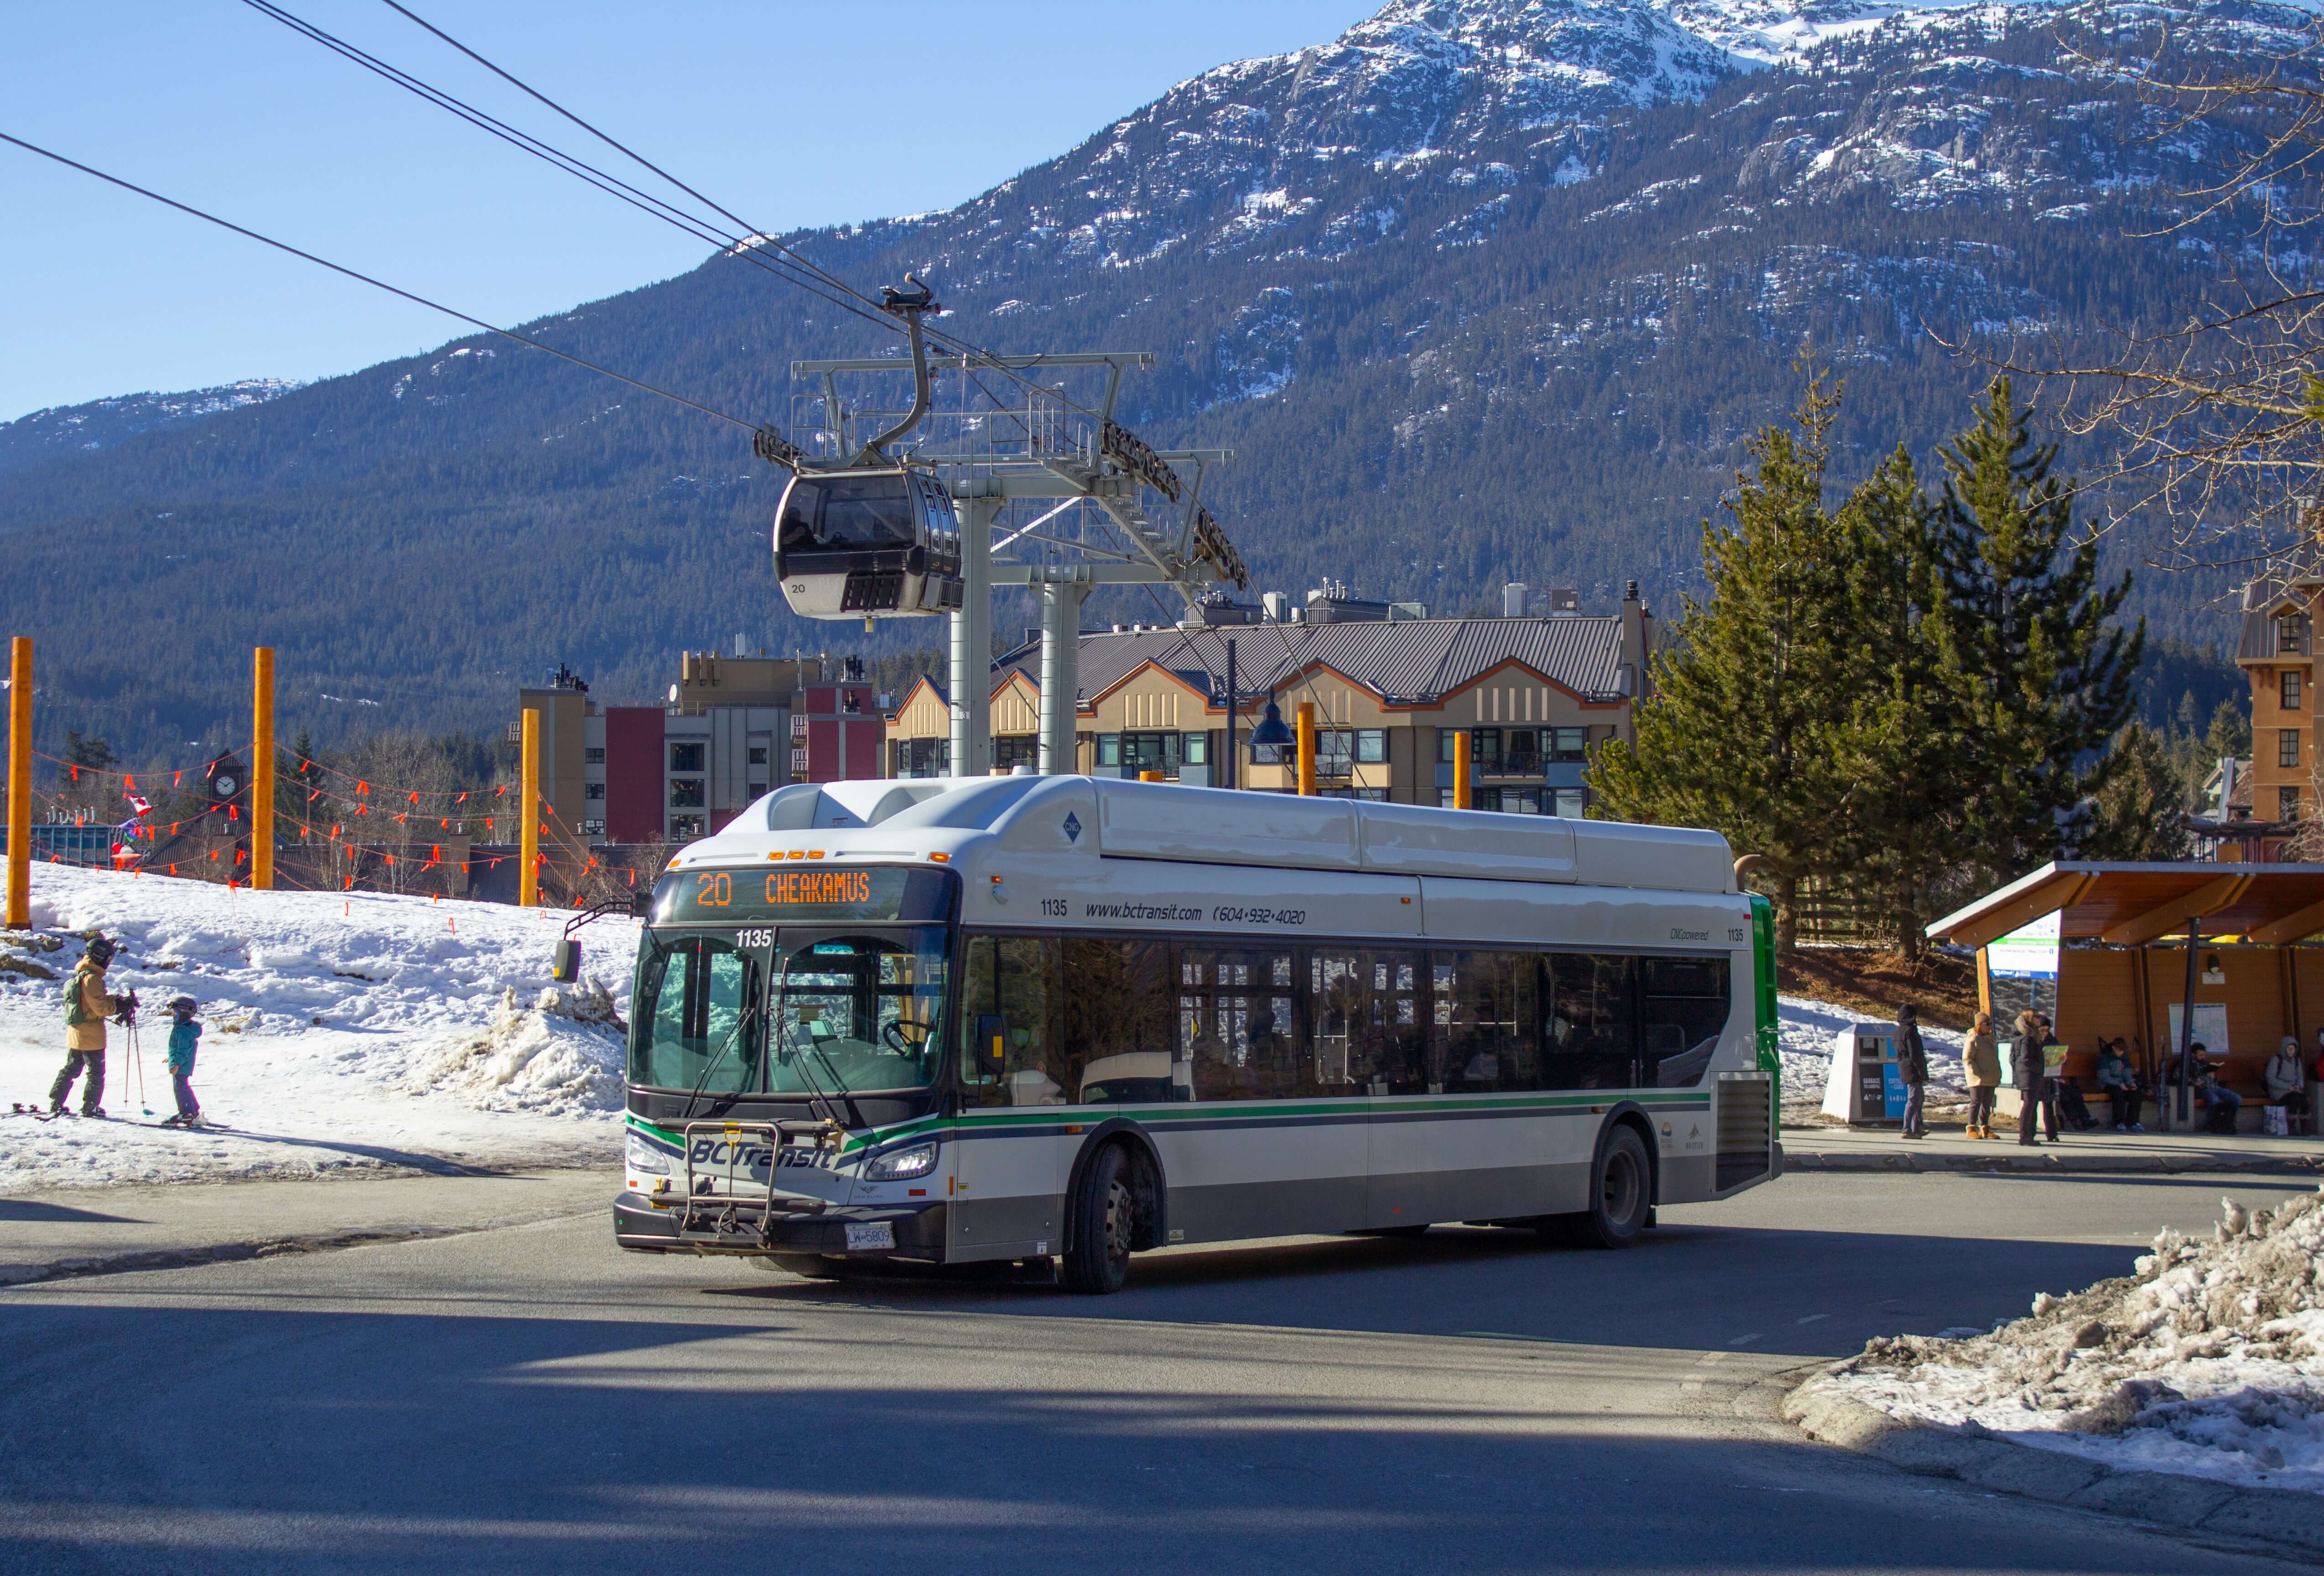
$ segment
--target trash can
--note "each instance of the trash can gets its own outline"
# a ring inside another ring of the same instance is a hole
[[[1821,1111],[1853,1125],[1902,1125],[1907,1092],[1896,1060],[1897,1025],[1893,1022],[1861,1022],[1845,1027],[1835,1033],[1832,1064]]]

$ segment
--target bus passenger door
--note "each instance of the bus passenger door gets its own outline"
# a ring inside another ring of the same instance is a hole
[[[960,1107],[948,1148],[946,1259],[953,1262],[1049,1256],[1062,1251],[1058,1202],[1062,1106],[1066,1094],[1053,1059],[1053,997],[1059,984],[1056,941],[1046,937],[972,936],[966,945],[961,1002]]]

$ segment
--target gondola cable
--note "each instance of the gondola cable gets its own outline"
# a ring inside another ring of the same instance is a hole
[[[475,126],[702,242],[761,266],[833,306],[885,327],[891,320],[821,289],[819,280],[800,277],[758,255],[738,250],[743,240],[577,157],[568,153],[365,51],[266,0],[244,0],[254,10]]]
[[[482,329],[530,347],[755,433],[761,425],[637,379],[508,328],[503,327],[163,195],[2,131],[0,141],[266,245]]]
[[[748,222],[700,192],[420,16],[396,0],[382,0],[384,5],[503,80],[738,226],[742,233],[734,244],[738,251],[758,242],[780,252],[798,265],[885,317],[883,306],[770,234],[753,227]],[[999,354],[930,327],[926,332],[930,344],[949,353],[969,356],[1029,389],[1056,398],[1082,415],[1094,417],[1100,413],[1055,390],[1046,388],[1004,364]]]

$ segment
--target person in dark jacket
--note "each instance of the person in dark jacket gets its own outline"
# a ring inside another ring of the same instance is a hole
[[[2029,1009],[2018,1014],[2011,1053],[2013,1081],[2020,1095],[2019,1144],[2029,1147],[2036,1145],[2035,1129],[2037,1110],[2045,1117],[2048,1140],[2055,1143],[2058,1134],[2055,1103],[2047,1097],[2047,1077],[2043,1047],[2047,1035],[2040,1015]]]
[[[1900,1077],[1906,1089],[1903,1137],[1918,1140],[1926,1137],[1924,1111],[1928,1066],[1927,1052],[1918,1026],[1916,1008],[1908,1003],[1898,1008],[1895,1048]]]
[[[2126,1042],[2119,1038],[2101,1041],[2096,1074],[2098,1086],[2111,1101],[2115,1131],[2144,1132],[2139,1120],[2144,1092],[2127,1055]]]

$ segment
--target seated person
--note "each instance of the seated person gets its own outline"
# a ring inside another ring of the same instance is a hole
[[[2126,1042],[2118,1038],[2101,1042],[2096,1074],[2097,1085],[2111,1101],[2114,1130],[2143,1132],[2144,1129],[2139,1120],[2144,1094],[2126,1051]]]
[[[2190,1048],[2194,1068],[2193,1095],[2204,1104],[2209,1116],[2208,1127],[2214,1132],[2234,1132],[2242,1097],[2218,1081],[2218,1067],[2203,1042],[2196,1041]],[[2179,1069],[2174,1062],[2167,1081],[2174,1085],[2179,1082]]]
[[[2289,1136],[2305,1133],[2310,1109],[2296,1038],[2286,1035],[2282,1040],[2277,1053],[2264,1069],[2264,1082],[2269,1102],[2281,1105],[2286,1112],[2285,1130]]]

